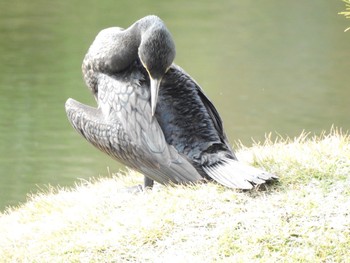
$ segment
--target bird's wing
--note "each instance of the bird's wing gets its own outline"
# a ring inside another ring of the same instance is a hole
[[[97,109],[80,103],[71,99],[66,102],[66,109],[68,118],[75,129],[93,145],[117,160],[141,172],[150,178],[160,183],[182,183],[195,182],[203,179],[191,164],[172,147],[166,143],[163,133],[156,119],[151,116],[151,109],[149,99],[149,90],[146,88],[142,88],[140,82],[141,76],[136,75],[138,71],[123,76],[114,77],[105,75],[99,77],[98,88],[98,100],[99,106]]]
[[[268,173],[262,170],[250,166],[238,161],[234,153],[229,144],[223,129],[222,121],[216,109],[209,99],[205,95],[200,87],[184,70],[177,66],[173,65],[173,67],[187,77],[191,79],[192,84],[186,84],[188,85],[192,85],[192,88],[196,90],[199,97],[210,119],[212,120],[214,128],[218,135],[222,144],[224,144],[229,151],[220,147],[218,148],[206,149],[201,152],[201,161],[202,159],[201,167],[206,175],[225,186],[233,188],[250,189],[255,185],[261,184],[267,181],[274,180],[278,178],[276,175]],[[218,145],[214,145],[216,148]]]
[[[198,94],[201,99],[203,104],[207,110],[208,113],[210,117],[213,122],[214,126],[218,133],[222,142],[229,148],[232,153],[233,157],[236,158],[236,157],[232,148],[228,141],[228,140],[223,128],[223,122],[218,112],[213,104],[205,94],[199,84],[183,69],[179,66],[174,64],[171,66],[173,67],[189,77],[193,82],[196,87],[197,91]]]

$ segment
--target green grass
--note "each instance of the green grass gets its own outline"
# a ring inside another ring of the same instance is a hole
[[[238,155],[241,159],[279,175],[281,180],[277,183],[249,191],[231,190],[213,183],[191,186],[159,187],[144,193],[132,194],[122,190],[127,186],[131,186],[142,182],[142,176],[131,171],[106,178],[94,179],[88,182],[84,180],[72,189],[57,189],[48,187],[42,194],[29,197],[28,202],[16,208],[9,209],[0,215],[0,262],[349,262],[350,254],[350,136],[333,128],[330,133],[315,137],[303,134],[297,139],[280,139],[272,142],[269,138],[262,144],[257,144],[249,149],[240,145]]]

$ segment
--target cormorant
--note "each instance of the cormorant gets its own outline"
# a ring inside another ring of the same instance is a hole
[[[144,187],[153,187],[153,180],[163,184],[181,184],[212,180],[231,188],[250,189],[255,186],[277,178],[277,176],[239,162],[229,144],[223,129],[222,121],[215,107],[205,95],[199,85],[183,70],[174,64],[175,46],[171,35],[162,20],[156,16],[145,16],[126,29],[114,27],[102,30],[97,36],[85,56],[82,67],[85,82],[93,94],[98,104],[97,109],[83,104],[69,98],[65,105],[68,118],[73,127],[89,142],[118,161],[140,172],[145,175]]]

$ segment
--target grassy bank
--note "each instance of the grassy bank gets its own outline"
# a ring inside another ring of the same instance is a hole
[[[125,192],[122,188],[142,182],[142,177],[134,172],[129,172],[87,182],[82,182],[73,189],[55,189],[49,188],[42,194],[31,197],[25,205],[5,211],[0,218],[0,262],[188,262],[347,262],[350,257],[350,137],[333,129],[330,134],[314,137],[304,135],[292,140],[280,140],[272,142],[268,138],[265,143],[248,149],[241,146],[238,155],[241,159],[279,175],[280,181],[263,189],[246,192],[231,190],[215,184],[198,185],[194,186],[159,187],[146,193],[132,194]]]

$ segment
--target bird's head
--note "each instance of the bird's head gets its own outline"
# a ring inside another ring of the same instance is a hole
[[[175,45],[169,31],[167,29],[163,23],[159,23],[146,30],[142,36],[141,42],[138,50],[138,54],[141,62],[147,71],[149,75],[150,79],[151,93],[151,104],[152,116],[154,115],[158,96],[158,92],[160,85],[162,79],[165,74],[173,62],[175,57]]]

